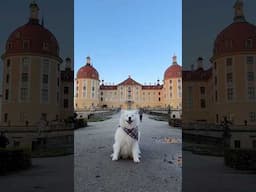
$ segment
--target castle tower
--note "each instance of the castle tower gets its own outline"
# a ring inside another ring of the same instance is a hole
[[[92,66],[91,62],[91,58],[88,56],[86,59],[86,64],[78,70],[76,78],[75,87],[75,110],[82,110],[95,109],[99,104],[99,88],[100,84],[99,75],[96,69]]]
[[[234,18],[233,22],[220,32],[217,36],[214,45],[214,51],[211,60],[213,68],[214,85],[214,101],[212,110],[214,113],[213,117],[217,123],[225,117],[226,117],[236,125],[243,125],[246,120],[249,125],[256,125],[256,81],[255,77],[256,71],[255,65],[256,49],[256,26],[253,24],[246,21],[243,9],[243,0],[237,0],[234,6]],[[223,109],[220,111],[217,109]]]
[[[172,65],[169,67],[167,69],[164,74],[164,85],[165,99],[164,97],[166,107],[170,107],[169,106],[174,109],[181,109],[182,107],[182,74],[181,76],[182,69],[180,65],[178,65],[176,56],[175,54],[172,58]]]
[[[39,120],[43,118],[47,120],[53,120],[59,118],[60,112],[59,108],[60,98],[60,64],[63,62],[59,55],[59,44],[55,37],[50,31],[39,24],[38,16],[39,12],[39,6],[33,1],[30,5],[30,17],[28,22],[15,30],[11,33],[6,43],[4,55],[2,55],[3,65],[3,81],[2,120],[1,124],[10,126],[37,125]]]

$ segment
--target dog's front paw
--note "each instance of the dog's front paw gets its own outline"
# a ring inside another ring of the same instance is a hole
[[[135,158],[132,160],[136,163],[139,163],[140,162],[139,158]]]
[[[117,161],[118,159],[118,157],[113,156],[112,159],[112,161]]]

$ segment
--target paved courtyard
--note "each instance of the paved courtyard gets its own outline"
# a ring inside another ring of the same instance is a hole
[[[182,187],[185,192],[229,192],[229,191],[236,192],[249,192],[256,191],[256,177],[255,172],[243,171],[236,170],[228,167],[224,166],[224,162],[223,157],[205,156],[193,154],[187,151],[183,151],[183,157],[184,165],[183,163],[182,182]]]
[[[101,122],[90,123],[88,127],[80,129],[75,132],[75,192],[160,192],[172,192],[181,191],[181,174],[182,170],[181,165],[181,130],[172,128],[165,122],[149,119],[147,115],[144,115],[141,125],[141,144],[142,158],[140,163],[136,164],[129,160],[121,160],[113,162],[110,157],[114,140],[114,134],[118,125],[120,113],[114,115],[111,119]]]
[[[34,158],[32,161],[32,166],[30,169],[14,173],[9,174],[5,176],[0,176],[0,191],[3,192],[60,192],[58,191],[65,192],[72,192],[74,188],[73,171],[73,154],[68,156],[57,157],[45,158]]]

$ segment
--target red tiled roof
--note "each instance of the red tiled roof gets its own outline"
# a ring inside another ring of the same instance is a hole
[[[158,90],[163,88],[163,85],[143,85],[142,88],[144,90]]]
[[[219,33],[215,41],[214,46],[214,54],[213,52],[214,57],[224,55],[222,54],[227,54],[231,52],[252,51],[256,51],[256,26],[247,22],[234,22],[227,27]],[[246,42],[248,39],[252,39],[252,48],[246,48]]]
[[[185,71],[182,71],[182,80],[185,81],[205,81],[210,79],[212,75],[212,68],[205,70],[201,68],[199,69],[198,69],[194,71],[189,70]]]
[[[168,68],[167,69],[164,74],[164,79],[177,78],[181,77],[181,75],[182,67],[176,63],[174,63]]]
[[[137,85],[141,86],[141,84],[137,82],[130,77],[128,78],[122,82],[118,84],[119,86],[122,85]]]
[[[40,24],[39,23],[37,19],[30,19],[28,23],[18,28],[13,32],[11,34],[8,39],[6,43],[6,50],[4,56],[20,53],[29,53],[46,54],[54,56],[59,57],[59,46],[58,42],[55,37],[50,31]],[[45,45],[46,47],[43,46]]]
[[[87,63],[87,64],[79,69],[77,73],[77,79],[83,79],[87,78],[92,79],[99,80],[99,75],[97,71],[92,65]]]
[[[100,90],[117,90],[117,86],[115,85],[101,85],[100,88]]]

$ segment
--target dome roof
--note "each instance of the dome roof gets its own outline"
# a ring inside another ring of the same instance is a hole
[[[57,41],[54,35],[42,25],[39,24],[38,20],[36,20],[30,19],[28,23],[18,28],[13,32],[12,32],[7,41],[5,55],[11,55],[19,53],[30,53],[45,54],[53,56],[59,57],[59,46]]]
[[[87,79],[85,78],[99,80],[99,75],[97,71],[90,63],[90,57],[87,57],[87,61],[86,65],[80,68],[77,73],[77,79]]]
[[[182,76],[181,71],[182,71],[182,67],[181,66],[177,64],[176,57],[175,55],[173,58],[173,62],[171,66],[167,68],[167,69],[164,74],[164,79],[177,78],[181,77]]]
[[[241,52],[256,51],[256,26],[246,21],[243,10],[243,1],[241,0],[237,0],[233,8],[234,8],[234,21],[217,35],[216,39],[214,43],[213,57],[217,57],[226,55],[233,54],[236,52]]]
[[[30,11],[30,15],[28,23],[18,28],[13,32],[11,34],[8,39],[6,43],[5,50],[3,57],[12,55],[21,54],[32,54],[30,53],[41,55],[45,55],[57,57],[60,61],[62,61],[60,57],[59,56],[59,45],[55,37],[50,31],[45,28],[43,24],[39,24],[39,10],[40,10],[36,2],[32,1],[29,6]]]
[[[218,56],[231,53],[231,52],[252,51],[256,51],[256,26],[247,22],[235,22],[230,25],[223,30],[223,31],[219,33],[215,41],[214,46],[214,56]]]

